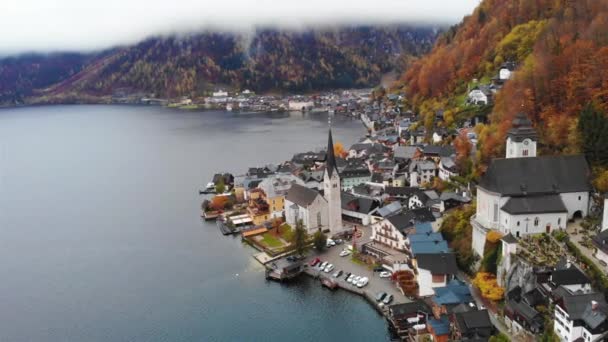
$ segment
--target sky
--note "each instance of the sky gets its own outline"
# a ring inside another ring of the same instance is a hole
[[[401,23],[445,25],[457,23],[477,6],[480,0],[213,0],[11,0],[1,0],[0,21],[0,54],[15,54],[27,52],[90,51],[134,43],[153,35],[186,34],[204,30],[227,31],[249,31],[259,26],[295,29],[323,26],[362,24],[390,24]]]

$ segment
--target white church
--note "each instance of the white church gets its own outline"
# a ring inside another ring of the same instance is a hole
[[[587,216],[589,207],[590,180],[590,169],[583,155],[537,156],[537,135],[530,121],[525,114],[519,113],[513,121],[513,127],[508,133],[506,145],[506,158],[493,159],[477,187],[477,200],[476,215],[471,218],[473,229],[473,250],[482,257],[487,233],[491,230],[498,230],[504,235],[510,234],[516,238],[530,234],[549,233],[556,229],[565,229],[568,221]]]
[[[287,223],[294,227],[299,219],[302,221],[309,234],[312,234],[318,230],[329,232],[331,236],[343,232],[342,221],[341,190],[341,185],[340,177],[336,162],[331,127],[329,130],[326,163],[324,172],[323,191],[323,196],[318,191],[302,186],[293,186],[288,192],[285,201],[285,214]]]

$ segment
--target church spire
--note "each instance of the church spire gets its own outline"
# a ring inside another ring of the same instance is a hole
[[[331,127],[331,125],[329,129],[328,140],[327,152],[326,165],[326,169],[328,173],[329,177],[331,177],[334,170],[337,172],[336,160],[335,157],[333,141]]]

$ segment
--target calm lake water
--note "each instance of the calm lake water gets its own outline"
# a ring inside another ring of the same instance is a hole
[[[289,159],[294,153],[320,147],[326,143],[327,117],[323,115],[281,114],[242,115],[218,112],[186,112],[155,107],[105,106],[52,106],[0,110],[0,341],[385,341],[388,334],[383,319],[362,299],[341,291],[331,293],[305,277],[300,283],[287,286],[265,281],[262,267],[250,257],[255,252],[240,242],[240,238],[222,236],[214,224],[201,222],[199,215],[201,199],[197,191],[217,171],[244,172],[247,167]],[[364,132],[360,122],[336,118],[334,125],[334,139],[348,145],[356,141]]]

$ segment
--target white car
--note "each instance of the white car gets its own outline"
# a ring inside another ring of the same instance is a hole
[[[334,265],[333,264],[329,264],[325,267],[324,272],[328,273],[332,271],[334,269]]]
[[[356,276],[352,274],[346,279],[347,283],[352,283],[352,281],[355,277]]]
[[[345,257],[351,254],[352,253],[346,250],[344,250],[340,252],[339,255],[341,257]]]
[[[326,262],[321,263],[319,267],[320,270],[324,270],[325,268],[328,264],[328,262],[324,261]]]
[[[362,277],[361,276],[357,276],[353,278],[352,283],[354,285],[355,285],[359,282]]]
[[[327,239],[326,243],[326,247],[328,247],[328,248],[336,245],[335,241],[334,241],[331,239]]]
[[[366,277],[362,277],[356,284],[356,286],[359,288],[361,288],[365,286],[369,283],[369,279]]]
[[[379,274],[380,278],[387,278],[391,277],[392,274],[391,273],[387,271],[384,271]]]

